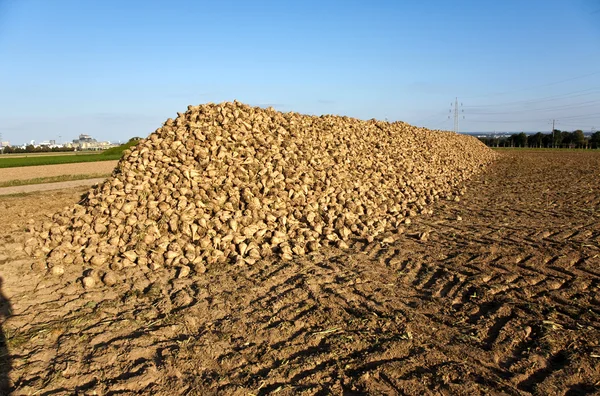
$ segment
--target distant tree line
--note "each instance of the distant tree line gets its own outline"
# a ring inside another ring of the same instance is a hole
[[[554,130],[554,133],[544,134],[540,132],[530,135],[528,135],[523,132],[506,137],[497,138],[491,137],[483,137],[479,138],[483,143],[490,147],[518,147],[541,148],[581,148],[600,149],[600,131],[596,132],[587,138],[581,130],[576,130],[572,132]]]
[[[75,151],[75,147],[50,147],[45,145],[36,147],[32,145],[27,145],[25,148],[19,147],[8,146],[4,147],[2,153],[6,154],[19,153],[30,153],[51,152],[70,152]]]

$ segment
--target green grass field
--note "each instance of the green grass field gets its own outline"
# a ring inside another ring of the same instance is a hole
[[[62,155],[51,155],[55,153],[31,153],[17,154],[13,157],[11,154],[7,155],[0,155],[0,168],[22,167],[29,166],[47,165],[92,162],[116,160],[120,159],[124,151],[136,145],[140,140],[135,139],[131,139],[128,142],[120,146],[111,148],[100,153],[66,153]]]
[[[0,155],[0,158],[14,158],[24,157],[47,156],[62,156],[85,155],[100,155],[105,151],[76,151],[74,152],[42,152],[20,153],[12,153],[4,154]]]
[[[105,161],[121,159],[121,153],[117,154],[109,155],[98,154],[78,155],[43,156],[21,157],[13,158],[6,156],[0,156],[0,168],[22,167],[31,166],[61,164]]]

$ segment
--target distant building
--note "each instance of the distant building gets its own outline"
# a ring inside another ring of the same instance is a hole
[[[117,145],[111,143],[110,141],[99,142],[95,139],[88,135],[84,134],[80,134],[78,139],[74,139],[71,144],[65,144],[65,147],[73,147],[77,150],[104,150]]]
[[[90,135],[82,134],[80,134],[78,139],[74,139],[73,141],[73,145],[76,146],[80,146],[82,145],[95,143],[97,142],[95,138],[94,140]]]

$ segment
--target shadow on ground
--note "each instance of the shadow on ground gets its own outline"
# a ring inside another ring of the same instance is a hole
[[[0,277],[0,395],[9,395],[10,389],[9,374],[12,366],[6,340],[2,326],[5,320],[11,316],[12,312],[12,308],[9,300],[4,295],[2,291],[2,285],[3,281]]]

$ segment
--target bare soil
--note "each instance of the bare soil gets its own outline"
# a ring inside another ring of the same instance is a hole
[[[36,192],[55,190],[66,189],[84,186],[87,187],[103,182],[106,178],[92,178],[90,179],[74,180],[68,181],[49,183],[32,184],[6,187],[0,187],[0,195],[26,194]]]
[[[25,180],[37,178],[52,177],[66,175],[93,174],[104,173],[111,173],[119,161],[100,161],[98,162],[90,162],[67,164],[32,166],[0,169],[0,182],[4,182],[14,180]]]
[[[69,268],[61,278],[30,270],[32,262],[22,250],[26,221],[42,221],[44,216],[78,200],[84,189],[48,192],[33,196],[0,198],[4,222],[0,222],[0,271],[4,280],[2,291],[12,310],[3,303],[3,328],[10,356],[1,359],[15,394],[222,394],[444,394],[575,395],[600,392],[600,152],[505,152],[496,164],[467,184],[467,193],[459,200],[434,203],[434,215],[417,217],[392,243],[356,241],[348,251],[330,248],[290,261],[259,261],[255,266],[208,266],[204,275],[176,279],[169,269],[133,276],[126,273],[118,287],[83,290],[78,279],[82,268]]]

